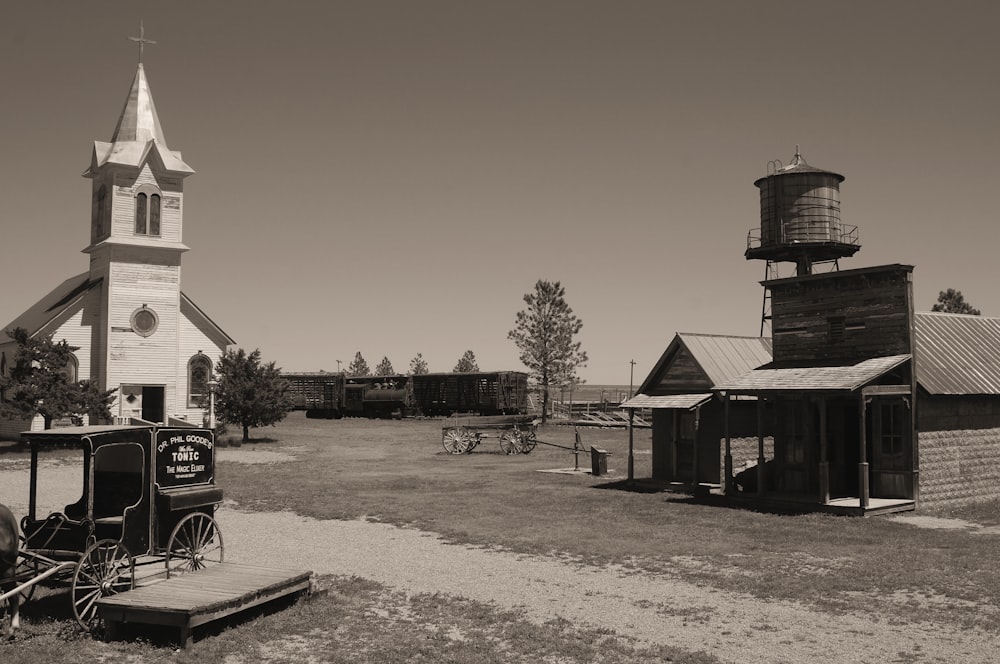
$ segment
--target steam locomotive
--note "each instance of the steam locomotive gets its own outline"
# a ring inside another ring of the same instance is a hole
[[[377,418],[420,415],[431,416],[445,416],[460,412],[487,415],[520,414],[528,411],[528,375],[522,372],[501,371],[495,372],[430,373],[413,375],[357,376],[327,372],[282,374],[291,384],[291,392],[296,409],[305,410],[306,417],[334,419],[346,416]]]

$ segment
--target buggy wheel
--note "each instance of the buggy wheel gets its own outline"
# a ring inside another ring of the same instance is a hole
[[[526,454],[530,453],[535,447],[537,443],[535,432],[533,429],[527,433],[521,432],[519,437],[521,442],[520,449],[521,453]]]
[[[135,576],[134,560],[120,541],[105,539],[94,542],[88,547],[74,569],[71,593],[74,614],[78,622],[85,630],[92,631],[97,625],[98,620],[96,603],[98,599],[129,590],[134,588]]]
[[[472,441],[471,437],[467,431],[461,427],[454,427],[445,431],[443,435],[443,445],[445,450],[451,454],[461,454],[465,453],[471,449]]]
[[[174,528],[168,541],[165,558],[166,571],[168,579],[172,574],[179,574],[205,568],[210,564],[223,562],[224,554],[224,546],[220,528],[212,517],[202,512],[192,512],[180,520]]]
[[[503,430],[499,435],[499,444],[501,449],[505,454],[510,455],[521,453],[522,450],[521,435],[517,430]]]

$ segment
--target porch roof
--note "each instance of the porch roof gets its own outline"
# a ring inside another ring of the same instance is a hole
[[[740,376],[716,385],[714,389],[719,392],[749,393],[818,391],[839,392],[852,392],[857,390],[911,359],[911,355],[906,354],[868,359],[853,365],[842,366],[769,369],[756,369]]]
[[[638,394],[620,405],[624,409],[639,409],[643,408],[658,409],[683,409],[690,410],[708,401],[713,397],[713,393],[699,393],[697,394],[685,394],[654,396],[643,394]]]

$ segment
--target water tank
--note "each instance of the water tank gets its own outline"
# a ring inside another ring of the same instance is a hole
[[[839,185],[844,179],[843,175],[811,167],[797,151],[789,166],[776,169],[774,173],[758,180],[754,183],[760,190],[761,225],[760,230],[760,249],[771,247],[780,249],[784,246],[805,243],[840,243],[842,239],[842,227],[840,217],[840,196]]]

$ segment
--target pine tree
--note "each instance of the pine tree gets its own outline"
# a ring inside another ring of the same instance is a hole
[[[429,373],[428,366],[421,353],[419,353],[411,360],[409,372],[412,375],[416,375]]]
[[[388,358],[384,356],[375,369],[374,375],[379,376],[387,376],[395,374],[394,368]]]
[[[980,315],[980,310],[976,309],[966,302],[961,291],[949,288],[947,291],[941,291],[938,297],[937,304],[933,305],[931,311],[936,312],[957,313],[961,314]]]
[[[582,382],[576,376],[576,370],[586,365],[588,356],[581,348],[581,342],[572,340],[582,327],[582,321],[577,318],[565,300],[565,290],[558,281],[554,282],[538,280],[534,292],[526,294],[523,298],[528,307],[516,314],[515,328],[508,333],[508,338],[513,340],[521,352],[520,359],[530,371],[534,381],[541,386],[543,392],[542,423],[547,419],[550,386],[560,385],[571,381]]]
[[[221,422],[238,425],[242,426],[244,443],[249,440],[249,428],[273,425],[282,420],[294,406],[290,391],[291,384],[281,376],[281,372],[274,362],[262,364],[260,350],[248,354],[242,349],[226,351],[217,363],[215,371],[219,383],[216,389],[216,411]]]
[[[350,376],[370,376],[371,374],[370,368],[360,352],[359,350],[345,372]]]
[[[472,350],[467,350],[460,359],[454,368],[452,372],[478,372],[479,368],[474,354]]]

